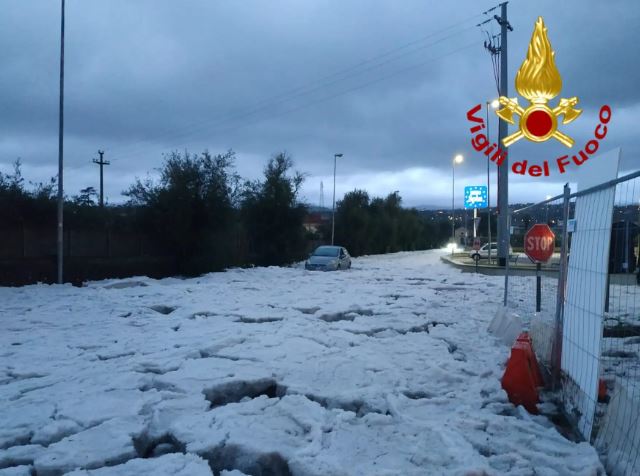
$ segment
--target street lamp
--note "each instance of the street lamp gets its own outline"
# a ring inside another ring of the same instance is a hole
[[[61,0],[61,18],[60,69],[59,92],[59,120],[58,155],[57,200],[57,283],[62,285],[64,276],[63,272],[64,258],[63,260],[64,244],[63,224],[64,202],[63,171],[63,143],[64,121],[64,55],[65,13],[65,0]]]
[[[490,160],[488,155],[487,158],[487,211],[488,215],[487,219],[488,239],[488,261],[490,265],[492,261],[491,254],[491,244],[492,240],[491,233],[491,217],[490,194]],[[489,107],[493,108],[495,111],[500,105],[498,98],[491,101],[486,101],[486,119],[487,139],[490,143],[489,112]]]
[[[335,225],[335,200],[336,178],[336,170],[337,158],[343,156],[343,153],[334,154],[334,163],[333,186],[333,193],[332,216],[332,227],[331,240],[331,244],[334,245]]]
[[[465,160],[461,154],[457,154],[454,158],[452,162],[452,254],[455,247],[455,165],[460,164]]]

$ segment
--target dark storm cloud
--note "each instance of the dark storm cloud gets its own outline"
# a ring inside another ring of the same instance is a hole
[[[494,5],[490,1],[430,2],[418,1],[254,1],[238,2],[122,0],[67,1],[65,159],[69,194],[95,182],[98,170],[90,163],[98,148],[107,149],[107,194],[113,202],[136,175],[142,176],[162,164],[162,153],[175,149],[223,151],[231,147],[238,152],[238,169],[244,175],[257,176],[270,154],[285,149],[294,155],[298,168],[309,174],[305,196],[316,203],[321,179],[328,183],[335,151],[346,154],[339,166],[338,188],[341,193],[358,184],[367,185],[375,195],[400,190],[409,203],[449,203],[448,186],[452,155],[460,151],[468,159],[458,172],[462,181],[479,181],[487,164],[470,149],[466,110],[497,95],[480,30],[474,26],[484,17],[468,18]],[[638,54],[640,7],[636,1],[589,2],[575,1],[510,2],[508,15],[515,30],[509,37],[510,95],[515,72],[523,60],[536,16],[544,16],[564,84],[561,96],[579,96],[584,116],[566,129],[581,145],[591,137],[599,106],[609,102],[615,110],[607,146],[623,145],[626,169],[639,167],[634,124],[640,109]],[[40,181],[56,172],[59,2],[49,0],[5,1],[0,19],[0,40],[2,44],[0,170],[6,170],[15,158],[21,156],[29,179]],[[511,149],[513,160],[562,155],[562,146],[518,144]],[[560,183],[565,177],[552,177],[546,187]],[[454,28],[425,39],[428,35],[454,24]],[[383,54],[408,43],[394,54]],[[513,179],[515,192],[521,179]]]

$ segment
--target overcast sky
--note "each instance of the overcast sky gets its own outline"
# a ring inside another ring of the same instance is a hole
[[[338,152],[337,197],[354,188],[364,188],[374,196],[399,191],[407,205],[448,205],[451,201],[451,157],[461,152],[466,162],[456,168],[457,195],[462,196],[462,186],[486,183],[486,160],[471,149],[466,110],[497,95],[490,60],[483,46],[483,34],[476,24],[487,18],[482,12],[496,5],[496,1],[356,0],[181,0],[67,0],[65,56],[65,190],[70,195],[87,186],[98,187],[97,149],[106,149],[105,192],[110,202],[122,201],[121,191],[163,164],[163,154],[173,150],[237,152],[237,171],[246,178],[258,178],[270,155],[285,150],[293,156],[297,169],[307,174],[303,195],[310,204],[318,204],[323,181],[325,205],[331,206],[333,154]],[[560,129],[575,138],[577,150],[592,137],[600,105],[609,104],[614,114],[601,150],[623,147],[622,170],[640,167],[637,120],[640,116],[640,3],[636,0],[513,1],[509,2],[509,20],[514,30],[509,36],[509,93],[515,97],[513,78],[523,60],[537,15],[544,17],[563,82],[561,97],[579,96],[582,117]],[[54,0],[1,0],[0,23],[0,171],[9,171],[13,161],[20,156],[26,179],[39,182],[57,174],[59,39],[60,1]],[[554,171],[548,179],[523,179],[510,174],[511,202],[544,199],[545,194],[558,194],[567,178]],[[567,153],[560,143],[531,144],[521,141],[510,149],[511,160],[527,159],[535,163]],[[492,135],[498,130],[495,115],[491,120]],[[496,21],[485,26],[498,33]]]

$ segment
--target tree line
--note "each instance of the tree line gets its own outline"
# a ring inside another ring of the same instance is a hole
[[[322,228],[318,234],[306,231],[303,224],[309,208],[300,201],[300,192],[305,176],[295,170],[292,158],[287,153],[277,153],[268,160],[260,180],[243,180],[235,170],[235,152],[231,150],[222,154],[175,152],[166,155],[157,179],[138,179],[122,193],[127,199],[125,204],[97,207],[97,193],[93,187],[84,188],[76,195],[65,198],[65,226],[77,229],[112,229],[136,231],[152,235],[160,247],[177,258],[181,274],[194,275],[233,266],[256,266],[285,265],[303,259],[313,245],[330,242],[331,233],[330,224]],[[354,256],[358,255],[433,248],[442,245],[447,239],[448,222],[436,223],[427,220],[417,210],[402,208],[400,195],[396,192],[384,198],[370,198],[366,191],[354,190],[337,203],[335,230],[336,243],[346,247]],[[25,183],[19,159],[10,173],[0,173],[0,220],[7,225],[20,223],[24,225],[56,226],[56,178],[44,183]]]
[[[375,197],[371,199],[365,190],[355,190],[346,194],[337,205],[335,223],[335,240],[344,246],[355,256],[370,254],[379,254],[402,251],[413,251],[440,247],[448,240],[450,233],[450,221],[442,219],[435,222],[428,219],[414,208],[402,208],[401,203],[401,196],[396,192],[390,194],[385,198]]]

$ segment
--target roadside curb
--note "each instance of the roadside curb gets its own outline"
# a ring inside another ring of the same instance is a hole
[[[504,269],[496,266],[490,266],[486,264],[478,264],[476,269],[476,264],[463,263],[457,260],[455,255],[452,257],[451,255],[443,256],[440,257],[442,261],[464,272],[475,273],[476,271],[481,274],[493,276],[504,276]],[[535,266],[527,267],[523,267],[509,266],[509,276],[536,276],[536,270]],[[544,276],[558,278],[558,270],[554,269],[544,268],[541,271],[541,275]]]

